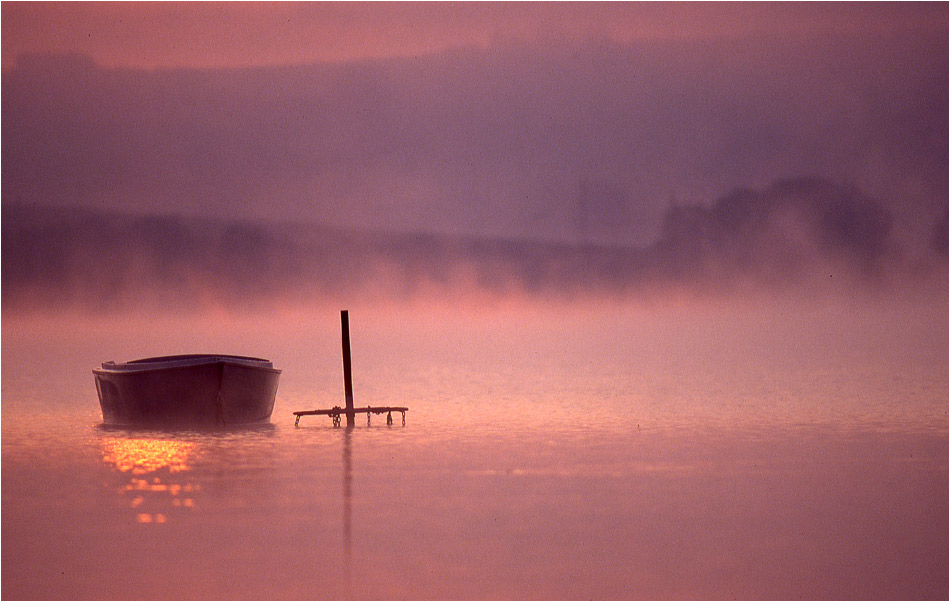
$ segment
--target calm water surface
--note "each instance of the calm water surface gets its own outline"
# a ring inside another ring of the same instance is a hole
[[[946,598],[948,594],[947,312],[912,319],[845,309],[768,314],[563,309],[463,314],[361,313],[350,308],[357,404],[410,406],[407,422],[358,419],[354,429],[334,428],[326,417],[305,417],[296,428],[291,411],[342,404],[338,313],[269,319],[216,317],[212,320],[108,322],[100,319],[42,322],[4,318],[2,370],[2,595],[11,598],[362,598],[862,598]],[[115,429],[102,426],[91,370],[100,361],[169,353],[218,351],[268,357],[284,370],[272,423],[261,428],[203,433]]]

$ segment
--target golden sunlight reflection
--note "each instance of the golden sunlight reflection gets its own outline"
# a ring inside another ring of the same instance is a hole
[[[113,464],[120,472],[131,472],[135,474],[147,474],[167,467],[170,472],[180,472],[189,470],[188,459],[194,455],[198,446],[194,443],[170,440],[150,439],[133,439],[111,438],[103,441],[103,461],[108,464]]]
[[[195,495],[200,489],[200,485],[191,481],[187,476],[191,463],[198,455],[197,443],[163,439],[114,437],[101,440],[103,462],[124,477],[116,492],[128,502],[128,507],[135,511],[135,521],[141,524],[162,524],[168,522],[171,513],[187,511],[195,507]]]

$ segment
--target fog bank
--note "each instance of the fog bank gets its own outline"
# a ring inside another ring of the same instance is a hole
[[[947,264],[946,217],[932,225],[933,242],[925,254],[910,254],[894,240],[891,214],[883,204],[852,188],[817,179],[780,180],[763,189],[740,189],[708,205],[676,206],[667,211],[659,240],[643,246],[603,246],[411,233],[348,230],[312,223],[273,223],[163,215],[137,215],[79,209],[44,208],[8,205],[3,208],[3,304],[5,313],[69,307],[101,311],[146,307],[158,310],[228,308],[362,301],[401,303],[427,299],[464,303],[490,303],[514,297],[538,301],[657,300],[672,297],[742,297],[757,293],[804,298],[812,295],[857,296],[900,292],[928,298],[945,298]]]

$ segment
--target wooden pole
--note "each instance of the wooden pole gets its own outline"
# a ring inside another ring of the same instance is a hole
[[[345,405],[347,426],[352,427],[355,423],[355,417],[353,401],[351,358],[348,316],[348,310],[341,310],[342,346],[344,375],[345,393]]]

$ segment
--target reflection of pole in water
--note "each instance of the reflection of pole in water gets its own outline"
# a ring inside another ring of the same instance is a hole
[[[351,547],[352,540],[351,517],[352,477],[351,439],[353,426],[349,425],[344,429],[343,440],[343,521],[344,545],[344,569],[346,597],[351,599],[351,558],[352,554]]]

